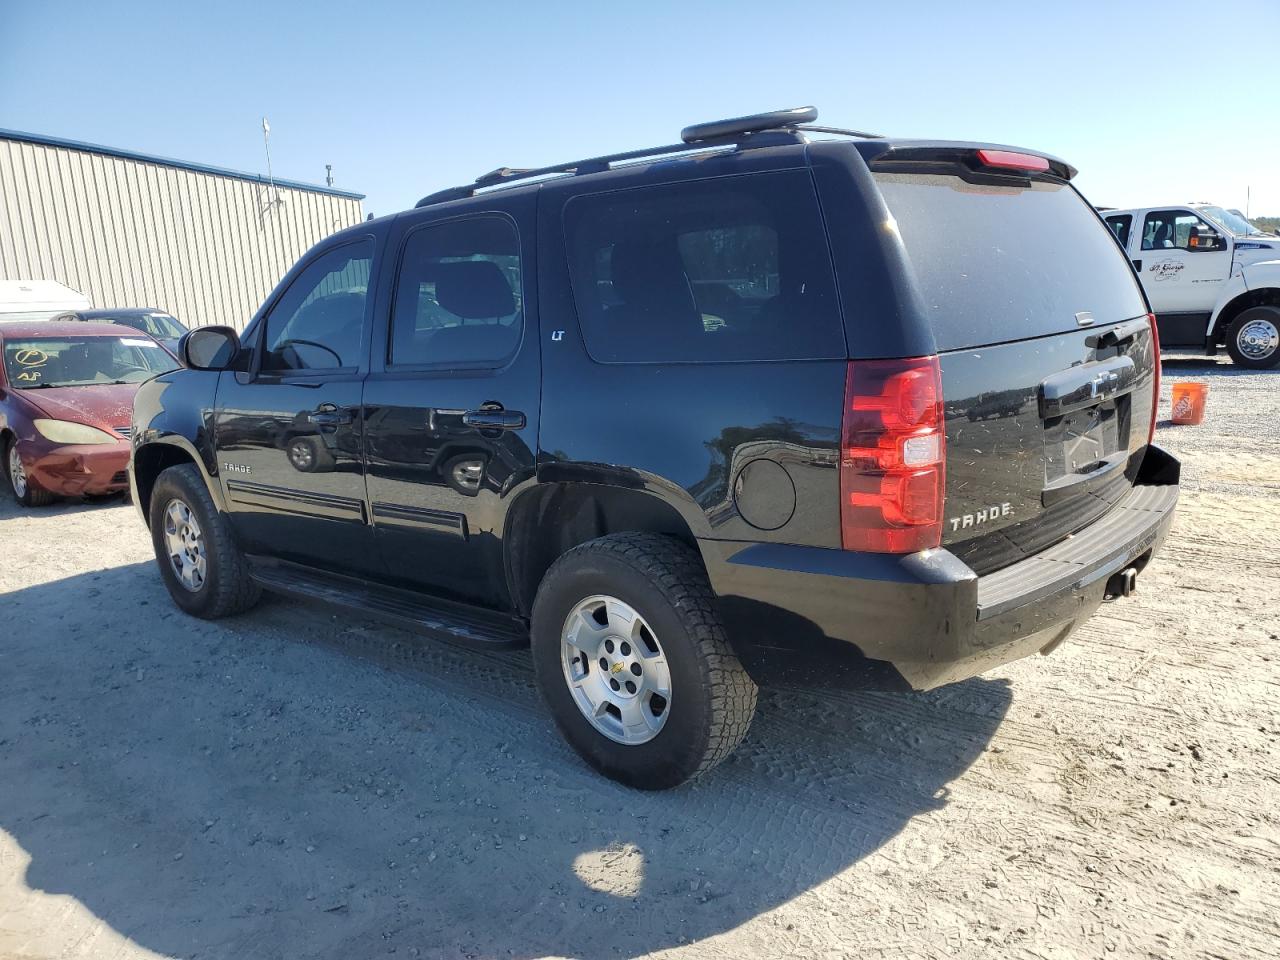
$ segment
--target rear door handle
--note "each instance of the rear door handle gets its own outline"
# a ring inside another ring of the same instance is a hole
[[[1081,364],[1046,378],[1039,386],[1039,411],[1042,419],[1060,416],[1077,409],[1092,406],[1131,391],[1137,381],[1137,368],[1133,359],[1127,356],[1119,356],[1106,361]]]
[[[483,408],[464,412],[462,419],[463,425],[483,430],[516,430],[523,429],[526,425],[526,417],[522,412],[503,409]]]
[[[1132,262],[1135,269],[1139,274],[1142,270],[1142,259],[1133,259]]]

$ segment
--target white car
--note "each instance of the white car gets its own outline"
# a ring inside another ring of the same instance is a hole
[[[64,311],[88,310],[92,307],[89,298],[75,290],[55,281],[43,280],[0,280],[0,322],[17,321],[47,320]]]
[[[1280,238],[1260,231],[1241,216],[1218,206],[1197,203],[1137,209],[1108,209],[1100,212],[1134,264],[1155,314],[1163,353],[1173,355],[1213,355],[1224,345],[1236,364],[1254,368],[1270,368],[1280,363]]]

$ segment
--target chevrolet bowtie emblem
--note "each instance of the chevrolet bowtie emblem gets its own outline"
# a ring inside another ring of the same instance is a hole
[[[613,674],[619,673],[623,670],[624,666],[621,662],[612,665],[609,671]]]

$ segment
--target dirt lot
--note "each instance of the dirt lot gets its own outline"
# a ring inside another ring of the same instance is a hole
[[[1159,441],[1184,459],[1184,494],[1173,536],[1131,600],[1110,605],[1060,650],[925,696],[765,694],[752,734],[734,759],[694,786],[658,796],[631,792],[592,775],[560,741],[536,698],[527,657],[473,654],[280,600],[218,625],[187,619],[173,609],[152,566],[149,541],[130,506],[77,504],[20,513],[6,501],[0,520],[0,958],[361,958],[391,953],[407,957],[1010,957],[1275,958],[1280,945],[1280,374],[1242,374],[1230,366],[1170,361],[1165,378],[1210,381],[1210,418],[1199,428],[1162,428]]]

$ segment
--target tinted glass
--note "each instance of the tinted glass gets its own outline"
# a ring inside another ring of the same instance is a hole
[[[408,235],[403,251],[393,314],[389,364],[398,365],[499,366],[515,352],[520,340],[522,324],[521,295],[521,269],[517,234],[513,225],[504,218],[488,216],[455,221],[417,229]]]
[[[295,371],[358,366],[362,325],[365,318],[370,269],[374,246],[372,239],[336,247],[311,263],[288,288],[266,319],[265,348],[261,369],[269,371]]]
[[[50,339],[6,340],[4,344],[4,362],[9,383],[20,390],[46,387],[85,386],[115,383],[139,383],[179,366],[170,354],[152,340],[140,337],[93,336]]]
[[[1164,249],[1188,249],[1191,245],[1190,241],[1193,236],[1200,237],[1206,232],[1213,232],[1211,227],[1199,217],[1186,211],[1152,211],[1146,215],[1143,229],[1142,250],[1157,251]]]
[[[957,176],[877,173],[875,177],[899,229],[915,271],[939,351],[1011,341],[1078,329],[1074,314],[1090,311],[1099,325],[1144,315],[1145,305],[1130,266],[1093,211],[1071,187],[1055,182],[1033,182],[1030,187],[991,186],[965,182]]]
[[[586,344],[593,358],[601,362],[730,361],[845,357],[846,353],[828,248],[815,194],[808,173],[796,171],[671,184],[575,198],[566,208],[566,226],[573,290]]]
[[[1117,215],[1105,217],[1105,221],[1116,236],[1121,245],[1127,247],[1132,221],[1132,215]]]

